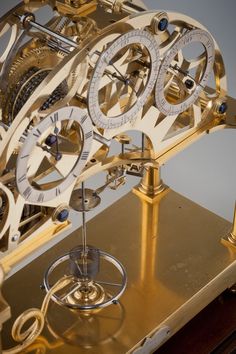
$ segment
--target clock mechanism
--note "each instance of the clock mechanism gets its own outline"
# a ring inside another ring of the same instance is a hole
[[[43,330],[49,300],[65,308],[79,311],[86,319],[93,318],[94,312],[118,303],[127,286],[126,268],[112,255],[90,244],[86,224],[86,215],[100,204],[103,192],[108,189],[116,190],[125,184],[130,175],[143,178],[138,191],[149,199],[161,193],[165,188],[160,180],[155,177],[160,168],[168,159],[204,134],[226,125],[227,91],[225,71],[222,55],[214,38],[201,24],[189,17],[176,13],[153,10],[147,11],[134,1],[114,0],[39,0],[35,1],[25,0],[0,19],[0,40],[8,36],[8,42],[0,59],[0,228],[0,262],[5,273],[12,273],[22,261],[72,227],[70,212],[82,215],[82,236],[76,247],[68,250],[45,269],[44,286],[46,296],[41,310],[34,310],[24,313],[17,319],[13,329],[13,337],[20,344],[12,352],[16,353],[32,344]],[[86,188],[87,180],[99,174],[104,176],[103,184],[96,189]],[[49,9],[52,13],[50,20],[43,25],[38,18],[38,12]],[[135,131],[139,144],[133,146],[130,131]],[[29,319],[34,319],[34,324],[24,333],[23,328]],[[113,154],[112,145],[119,144],[121,148]]]

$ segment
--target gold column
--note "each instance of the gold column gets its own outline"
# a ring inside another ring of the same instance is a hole
[[[139,185],[133,188],[133,193],[138,196],[141,204],[141,216],[140,220],[141,224],[141,258],[140,262],[141,266],[141,270],[140,279],[143,286],[148,283],[151,283],[155,276],[157,256],[158,231],[159,231],[158,225],[159,217],[159,207],[162,199],[170,190],[163,183],[161,179],[159,166],[148,162],[144,167],[144,174]]]
[[[141,231],[142,229],[141,244],[141,263],[140,271],[141,269],[140,279],[144,286],[146,282],[151,282],[155,275],[156,261],[157,244],[158,236],[158,226],[159,206],[159,202],[155,202],[155,204],[151,204],[144,200],[141,200],[142,206]]]
[[[235,209],[234,214],[233,227],[232,231],[229,236],[229,241],[236,246],[236,202],[235,205]]]
[[[233,227],[231,232],[225,237],[221,239],[222,244],[236,251],[236,204],[235,202],[234,218],[233,223]]]

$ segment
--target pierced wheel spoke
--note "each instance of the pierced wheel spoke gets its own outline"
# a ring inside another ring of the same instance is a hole
[[[107,285],[115,287],[122,287],[122,284],[117,283],[109,282],[104,281],[96,280],[96,283],[103,285]]]
[[[61,298],[62,301],[66,300],[67,297],[71,295],[80,288],[81,285],[75,284],[75,285],[71,287],[68,293],[67,292],[65,296],[64,294],[64,297]]]
[[[75,165],[77,160],[79,156],[74,154],[75,153],[68,154],[70,153],[63,153],[62,156],[61,160],[55,163],[54,167],[57,172],[64,178],[66,178],[70,172],[71,171],[71,167]]]
[[[45,157],[48,159],[49,159],[50,155],[48,152],[42,150],[41,147],[37,146],[35,146],[34,151],[32,155],[30,161],[29,159],[29,164],[27,172],[28,176],[30,176],[35,175],[38,170],[42,162]]]

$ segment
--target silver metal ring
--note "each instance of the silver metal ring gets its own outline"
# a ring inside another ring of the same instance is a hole
[[[65,306],[72,309],[82,310],[92,310],[100,308],[104,308],[112,304],[115,304],[125,291],[127,284],[127,275],[125,269],[121,263],[117,259],[111,255],[105,252],[99,250],[100,258],[112,264],[118,271],[121,275],[122,279],[120,286],[120,290],[113,297],[110,293],[106,295],[109,296],[109,299],[100,303],[93,305],[85,305],[83,306],[75,304],[71,304],[62,299],[56,295],[52,295],[51,299],[59,305]],[[53,271],[61,264],[67,261],[69,261],[70,257],[70,253],[67,253],[54,261],[48,268],[45,274],[44,279],[44,285],[47,292],[49,292],[52,287],[49,282],[49,278]]]

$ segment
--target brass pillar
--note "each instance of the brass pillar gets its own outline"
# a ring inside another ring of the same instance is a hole
[[[232,231],[227,235],[223,238],[222,238],[221,242],[226,246],[230,248],[234,251],[236,251],[236,204],[235,202],[235,206],[234,215]]]
[[[230,242],[236,246],[236,202],[235,205],[235,209],[234,214],[233,227],[232,231],[229,236],[229,238],[228,236]]]

